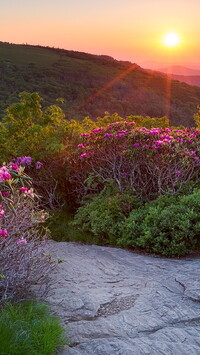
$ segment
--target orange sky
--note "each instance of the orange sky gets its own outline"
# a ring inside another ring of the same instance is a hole
[[[5,1],[1,0],[0,27],[1,41],[47,45],[97,54],[107,54],[119,59],[128,60],[138,63],[152,60],[158,62],[179,62],[183,63],[192,62],[200,65],[200,23],[199,19],[200,9],[200,0],[103,0],[13,0]],[[170,49],[163,45],[162,39],[165,33],[171,31],[179,33],[181,41],[179,46]]]

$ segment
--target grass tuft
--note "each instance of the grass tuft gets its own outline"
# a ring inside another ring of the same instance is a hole
[[[42,303],[34,301],[28,301],[17,304],[8,304],[4,306],[0,313],[0,355],[23,355],[27,354],[32,355],[55,355],[58,348],[66,344],[66,340],[64,338],[64,332],[62,327],[58,318],[52,315],[49,310],[48,306]]]

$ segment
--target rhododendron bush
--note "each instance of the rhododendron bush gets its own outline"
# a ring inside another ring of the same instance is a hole
[[[105,127],[94,129],[89,133],[85,133],[81,135],[82,139],[76,150],[69,158],[72,167],[72,171],[70,179],[72,184],[80,196],[91,193],[100,191],[105,185],[108,180],[113,180],[121,193],[126,190],[128,190],[145,200],[149,200],[154,199],[163,194],[173,194],[180,190],[185,184],[191,181],[198,184],[200,175],[200,131],[196,129],[147,128],[143,127],[139,128],[135,128],[135,122],[117,122],[109,124]]]
[[[49,259],[44,252],[42,246],[46,237],[45,234],[41,238],[38,225],[43,222],[46,216],[46,212],[38,210],[37,203],[37,197],[31,185],[31,179],[24,173],[24,167],[18,165],[19,162],[26,166],[30,161],[29,157],[22,157],[15,161],[0,167],[0,302],[4,302],[11,298],[22,298],[26,296],[27,291],[30,287],[32,283],[40,285],[45,284],[46,273],[50,266]]]

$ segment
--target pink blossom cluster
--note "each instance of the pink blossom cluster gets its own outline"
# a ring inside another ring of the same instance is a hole
[[[78,148],[86,150],[79,155],[82,158],[91,158],[93,155],[98,156],[98,155],[105,156],[109,154],[110,149],[117,148],[118,152],[132,154],[133,150],[138,153],[144,151],[144,155],[151,151],[155,151],[155,154],[162,154],[163,157],[167,155],[175,154],[179,154],[179,157],[184,156],[192,159],[196,163],[200,163],[200,149],[199,145],[200,139],[200,130],[187,128],[185,129],[159,128],[153,128],[149,129],[145,127],[134,127],[136,122],[129,122],[125,121],[123,122],[116,122],[109,124],[105,127],[101,127],[93,130],[89,133],[82,134],[83,143],[78,144]],[[176,176],[180,175],[178,170]]]
[[[18,157],[17,159],[13,159],[18,165],[22,165],[24,166],[33,164],[32,163],[32,158],[29,156],[22,156],[24,157]]]
[[[31,157],[20,157],[16,159],[15,159],[7,164],[0,167],[0,192],[2,197],[4,198],[8,198],[11,192],[12,192],[11,185],[15,186],[19,184],[19,179],[17,179],[17,175],[15,174],[19,174],[20,178],[22,178],[21,172],[19,172],[20,165],[19,167],[18,162],[29,165],[32,161]],[[22,187],[19,190],[25,195],[31,197],[32,199],[35,195],[32,188]],[[36,168],[38,169],[43,165],[41,162],[37,161],[36,164]],[[7,181],[10,180],[12,181]]]
[[[8,165],[8,166],[11,170],[18,171],[19,169],[19,165],[16,163],[10,162]]]
[[[11,175],[7,167],[6,166],[2,166],[0,169],[0,182],[2,182],[4,180],[9,180],[11,179]]]
[[[81,149],[88,147],[87,146],[86,144],[80,144],[79,143],[78,148],[82,148]]]
[[[127,189],[147,200],[153,199],[163,193],[176,193],[186,183],[191,181],[198,182],[200,171],[200,130],[195,129],[153,128],[139,127],[133,122],[120,121],[108,124],[109,125],[94,130],[89,133],[81,135],[78,147],[73,152],[67,161],[71,162],[71,175],[78,192],[81,196],[91,188],[91,194],[95,191],[99,192],[107,181],[112,180],[121,193]],[[88,178],[90,175],[95,182],[93,185],[88,184]]]
[[[8,235],[7,229],[0,229],[0,237],[6,238]]]
[[[28,196],[33,197],[34,197],[33,189],[31,189],[33,188],[29,189],[25,187],[21,187],[20,190],[21,192]]]

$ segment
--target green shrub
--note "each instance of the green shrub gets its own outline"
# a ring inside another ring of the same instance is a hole
[[[59,319],[51,315],[46,304],[39,303],[33,302],[25,302],[13,305],[9,304],[5,305],[1,311],[0,316],[0,354],[11,355],[23,355],[27,354],[32,355],[55,355],[58,348],[66,343],[64,339],[63,331]]]
[[[124,247],[130,246],[135,248],[139,248],[149,252],[158,253],[167,256],[178,256],[185,255],[186,253],[199,247],[200,223],[200,189],[196,189],[193,193],[185,196],[171,197],[163,196],[152,202],[148,203],[137,211],[133,210],[125,221],[121,227],[121,237],[118,241],[118,244]]]
[[[85,205],[79,208],[72,223],[73,226],[78,226],[81,230],[87,232],[91,232],[95,236],[97,236],[101,238],[103,242],[111,244],[116,244],[117,237],[119,237],[120,224],[124,221],[125,217],[129,215],[130,211],[134,208],[137,208],[141,203],[135,196],[131,195],[127,192],[121,194],[114,189],[110,189],[106,188],[98,195],[92,198],[92,200]]]

